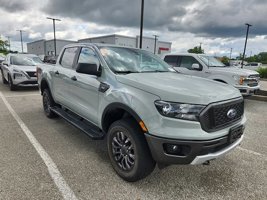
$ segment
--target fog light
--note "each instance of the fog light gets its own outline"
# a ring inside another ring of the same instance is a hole
[[[186,145],[170,144],[163,144],[163,146],[165,153],[172,155],[183,156],[185,156],[189,154],[191,148],[189,147],[191,146]]]

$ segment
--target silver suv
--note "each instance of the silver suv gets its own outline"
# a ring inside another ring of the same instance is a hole
[[[46,116],[50,118],[61,116],[70,123],[84,132],[93,139],[102,139],[107,138],[108,153],[113,167],[119,176],[128,181],[135,181],[145,177],[151,173],[157,162],[160,167],[171,164],[203,164],[222,156],[235,148],[241,142],[245,125],[244,106],[243,98],[238,90],[231,86],[206,79],[184,75],[173,72],[169,65],[153,54],[144,50],[99,44],[73,44],[64,47],[55,66],[42,66],[37,68],[39,88],[43,97],[43,105]]]
[[[178,54],[166,54],[163,60],[175,68],[174,69],[181,73],[206,78],[213,80],[231,85],[237,88],[244,95],[249,95],[253,94],[260,89],[259,80],[260,77],[258,72],[245,69],[241,69],[234,67],[230,67],[226,66],[221,62],[214,57],[204,54],[199,54],[182,53]]]
[[[4,84],[9,84],[10,90],[15,90],[19,86],[37,86],[36,69],[36,65],[41,64],[43,64],[41,60],[38,56],[30,54],[8,54],[6,57],[5,61],[2,62],[1,72],[2,74],[2,80]]]

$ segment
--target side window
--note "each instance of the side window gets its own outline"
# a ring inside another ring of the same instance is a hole
[[[180,67],[182,67],[186,68],[190,70],[192,70],[192,65],[195,64],[199,64],[202,71],[202,67],[201,65],[194,57],[190,56],[182,56],[181,59],[180,63]]]
[[[93,49],[85,47],[84,46],[81,50],[78,61],[78,63],[84,63],[95,64],[99,65],[99,60],[96,54]]]
[[[66,68],[70,68],[71,69],[73,65],[76,53],[77,53],[77,49],[79,48],[76,47],[70,47],[72,48],[67,48],[65,49],[62,57],[61,58],[60,64],[64,67]]]
[[[165,56],[164,61],[166,62],[170,65],[174,67],[177,67],[178,56]]]

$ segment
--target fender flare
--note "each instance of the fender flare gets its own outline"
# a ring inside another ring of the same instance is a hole
[[[104,125],[103,127],[104,121],[104,119],[106,115],[110,110],[117,109],[122,109],[126,111],[133,116],[133,117],[138,123],[143,120],[139,117],[139,116],[133,109],[126,105],[122,103],[112,103],[110,104],[105,108],[101,117],[101,125],[103,129]]]

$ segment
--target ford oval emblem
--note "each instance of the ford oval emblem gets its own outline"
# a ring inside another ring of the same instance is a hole
[[[236,117],[237,113],[238,112],[234,109],[230,109],[227,113],[227,117],[230,119],[232,119]]]

